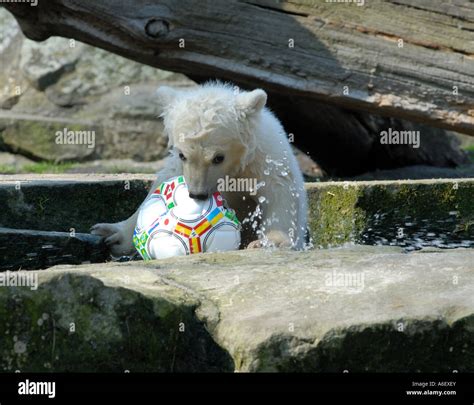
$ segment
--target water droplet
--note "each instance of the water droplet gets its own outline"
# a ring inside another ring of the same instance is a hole
[[[25,343],[21,341],[17,341],[14,345],[14,352],[18,354],[22,354],[26,352],[26,345]]]

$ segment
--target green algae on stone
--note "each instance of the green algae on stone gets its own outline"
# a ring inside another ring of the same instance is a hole
[[[0,345],[0,372],[45,372],[49,371],[64,372],[123,372],[127,370],[132,372],[219,371],[232,370],[232,363],[228,355],[214,344],[203,327],[193,316],[194,307],[186,303],[172,305],[162,298],[154,299],[125,288],[106,287],[101,281],[84,275],[64,274],[52,278],[34,291],[24,287],[14,287],[0,290]]]
[[[147,195],[150,182],[141,180],[129,181],[114,180],[101,182],[61,182],[21,183],[21,187],[16,187],[14,183],[10,184],[0,185],[0,201],[4,202],[3,208],[0,212],[0,226],[19,229],[37,229],[49,231],[78,232],[88,232],[91,226],[99,222],[118,222],[130,216],[139,206]]]
[[[469,182],[443,181],[444,182],[413,183],[377,184],[365,188],[358,205],[366,212],[366,220],[364,240],[369,243],[374,242],[374,236],[387,239],[419,237],[425,238],[427,234],[439,238],[444,235],[443,239],[451,241],[474,240],[474,232],[467,227],[463,228],[462,224],[469,224],[474,218],[474,184]]]
[[[318,247],[337,246],[349,242],[373,244],[379,243],[406,244],[416,244],[418,240],[437,240],[447,244],[474,241],[474,181],[441,180],[439,181],[394,181],[346,183],[333,183],[310,185],[308,189],[309,205],[309,226],[314,245]]]
[[[103,131],[99,126],[92,124],[62,121],[33,120],[21,119],[15,121],[11,120],[6,120],[6,127],[0,135],[2,142],[7,145],[13,151],[44,160],[57,162],[64,161],[79,160],[79,161],[92,158],[96,149],[88,144],[78,144],[56,143],[58,132],[71,131],[75,133],[82,134],[88,133],[93,134],[94,147],[99,142]]]
[[[319,372],[392,372],[469,372],[474,370],[474,339],[472,249],[431,250],[406,254],[397,247],[358,246],[338,249],[315,249],[304,252],[278,250],[266,255],[256,250],[233,252],[234,260],[219,260],[224,254],[207,254],[217,260],[199,261],[199,255],[147,262],[108,263],[78,266],[61,266],[38,272],[39,288],[35,291],[17,287],[0,288],[0,371],[115,371],[164,371]],[[365,284],[359,290],[347,285],[340,287],[327,283],[327,275],[335,273],[364,273]]]
[[[425,241],[429,243],[459,244],[465,247],[474,243],[474,182],[470,180],[427,180],[421,181],[390,181],[323,183],[307,185],[308,197],[308,225],[313,243],[316,247],[340,246],[349,243],[380,244],[393,244],[409,247]],[[0,201],[6,202],[0,212],[0,226],[19,229],[41,229],[47,231],[57,231],[70,232],[72,227],[76,232],[88,232],[91,225],[100,222],[118,222],[130,216],[138,207],[146,196],[152,180],[116,177],[112,180],[88,181],[87,177],[80,181],[58,181],[60,177],[40,181],[22,182],[21,189],[16,189],[14,182],[0,184]]]
[[[309,224],[310,232],[313,244],[317,247],[327,247],[341,245],[356,240],[359,236],[363,229],[365,216],[364,211],[358,207],[358,203],[361,192],[360,186],[350,184],[340,185],[331,185],[308,189],[309,207]]]

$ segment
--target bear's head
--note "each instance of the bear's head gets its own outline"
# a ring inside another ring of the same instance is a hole
[[[227,177],[238,177],[253,160],[258,146],[256,136],[256,126],[260,125],[260,118],[267,99],[266,93],[259,89],[247,93],[231,86],[218,83],[213,83],[187,90],[176,90],[169,87],[160,87],[157,92],[159,106],[171,152],[175,159],[180,159],[191,197],[204,200],[216,189],[218,180]]]

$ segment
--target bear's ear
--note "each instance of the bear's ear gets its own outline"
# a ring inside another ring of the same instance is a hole
[[[156,91],[159,113],[162,114],[165,110],[177,97],[179,93],[179,91],[172,88],[168,86],[160,86]]]
[[[266,92],[260,89],[257,89],[250,92],[244,92],[237,95],[236,100],[236,107],[241,111],[247,114],[251,114],[259,112],[265,105],[267,100],[267,96]]]

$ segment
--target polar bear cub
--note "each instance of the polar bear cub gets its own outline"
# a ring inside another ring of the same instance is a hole
[[[270,246],[304,248],[307,223],[307,200],[302,174],[292,151],[285,132],[279,120],[265,106],[268,97],[263,90],[243,91],[228,84],[213,82],[192,89],[178,90],[168,87],[160,87],[157,92],[157,102],[163,119],[165,132],[169,140],[170,154],[167,158],[163,169],[158,172],[152,191],[162,182],[177,175],[184,175],[188,185],[190,198],[205,199],[216,190],[222,193],[229,206],[235,210],[239,219],[253,235],[253,240],[246,247],[251,248]],[[114,256],[128,255],[134,251],[132,237],[139,210],[129,218],[116,224],[95,224],[90,232],[104,237]]]

